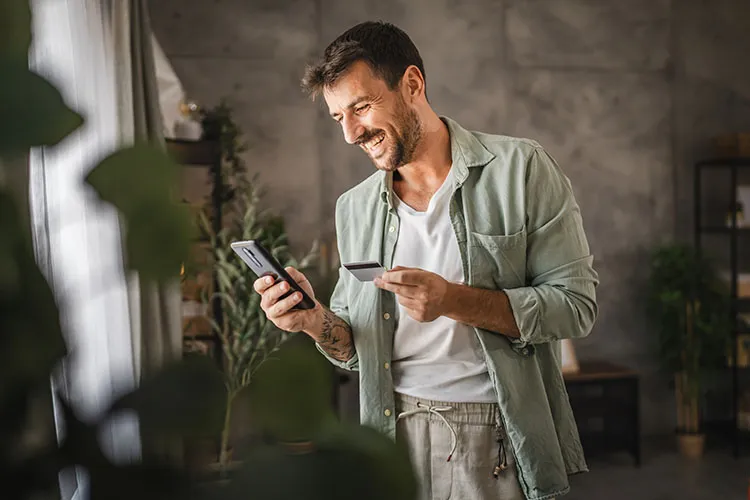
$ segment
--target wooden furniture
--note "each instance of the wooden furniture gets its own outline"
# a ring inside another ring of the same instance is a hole
[[[591,455],[608,452],[625,451],[632,454],[636,467],[641,465],[639,390],[639,379],[636,373],[629,369],[606,362],[580,362],[580,371],[563,375],[585,453]]]
[[[715,136],[713,140],[714,149],[717,156],[727,158],[746,157],[750,157],[750,132],[738,132],[719,135]]]
[[[212,222],[214,234],[221,230],[222,211],[222,189],[221,167],[222,155],[221,146],[218,141],[208,140],[193,141],[189,140],[166,139],[166,145],[167,153],[178,163],[188,168],[207,169],[210,190],[207,194],[210,198]],[[197,344],[206,344],[219,365],[222,366],[222,350],[217,336],[211,327],[207,317],[193,316],[188,318],[183,317],[183,343],[186,351],[194,350]],[[221,304],[219,299],[215,298],[211,306],[209,313],[217,324],[222,324]],[[201,257],[208,257],[210,253],[210,243],[206,241],[195,241],[195,251],[202,253]],[[192,206],[200,205],[204,200],[195,199],[202,193],[188,193],[182,192],[185,202]],[[201,288],[197,282],[183,285],[183,298],[194,294],[193,289]],[[215,272],[209,278],[213,290],[217,288]],[[190,185],[194,189],[198,186]]]

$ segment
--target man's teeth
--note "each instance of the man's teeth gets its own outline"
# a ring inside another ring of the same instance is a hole
[[[370,150],[377,146],[384,140],[385,136],[386,135],[381,135],[365,144],[368,150]]]

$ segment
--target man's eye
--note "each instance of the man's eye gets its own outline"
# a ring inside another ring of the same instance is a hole
[[[368,104],[355,108],[355,112],[357,113],[361,113],[369,109],[370,105]]]

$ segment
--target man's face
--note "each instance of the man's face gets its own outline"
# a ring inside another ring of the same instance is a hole
[[[331,88],[324,90],[324,97],[329,108],[330,115],[341,125],[347,143],[360,146],[371,159],[378,170],[393,171],[412,161],[416,149],[421,137],[421,121],[415,109],[409,106],[404,98],[400,87],[390,90],[385,81],[375,75],[365,62],[356,62]]]

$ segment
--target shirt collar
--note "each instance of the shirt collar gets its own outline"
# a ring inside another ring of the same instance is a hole
[[[460,126],[457,122],[446,116],[439,117],[447,126],[449,131],[452,161],[455,172],[456,183],[461,186],[468,176],[469,168],[480,167],[486,165],[495,157],[477,138],[474,134]],[[381,201],[388,204],[389,209],[393,208],[392,187],[393,172],[381,172]]]

